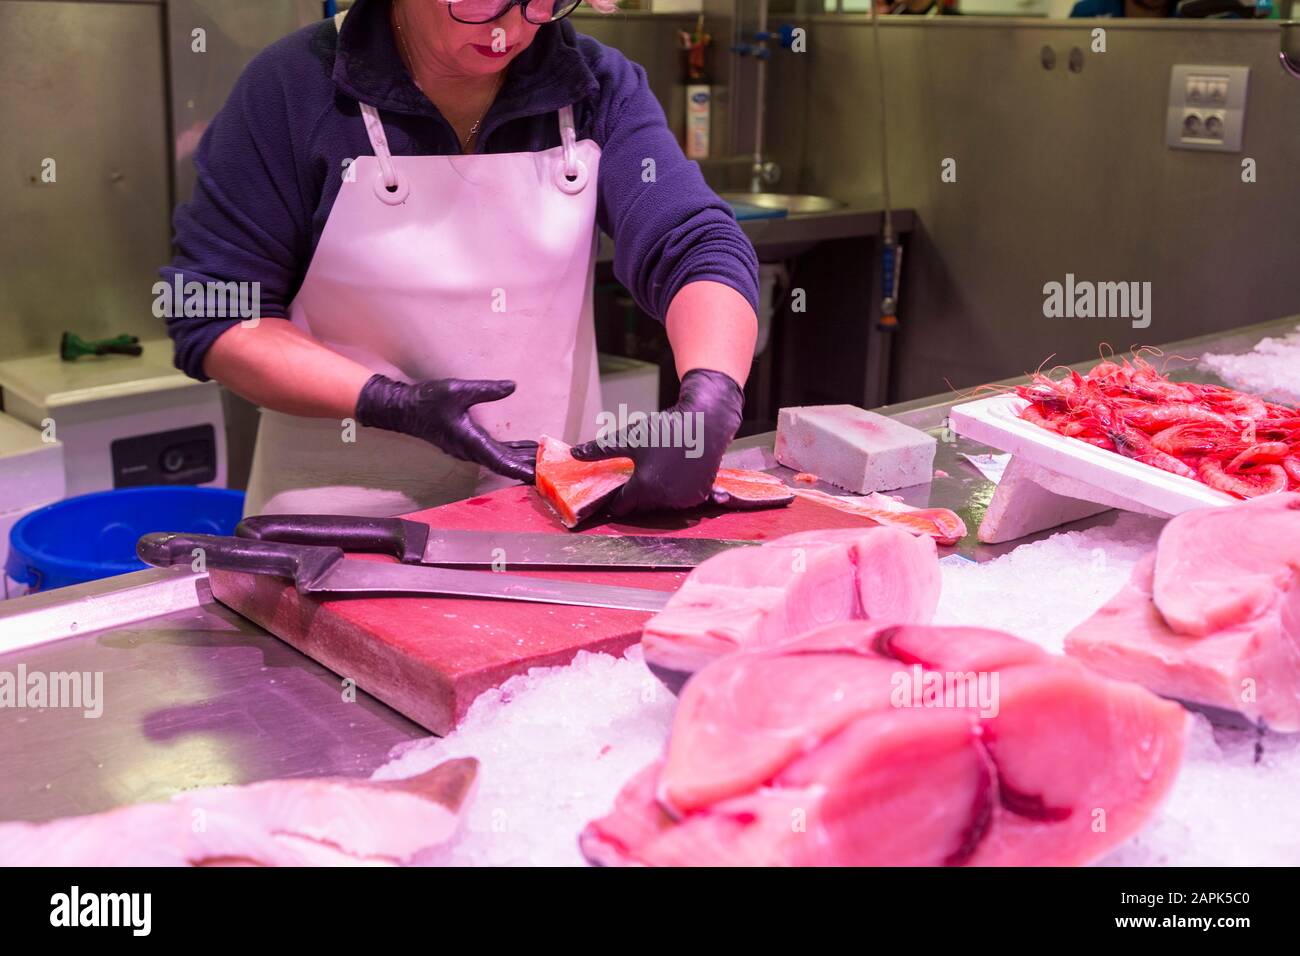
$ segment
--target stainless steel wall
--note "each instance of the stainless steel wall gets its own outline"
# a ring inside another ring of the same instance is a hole
[[[1164,342],[1300,312],[1300,285],[1293,267],[1300,244],[1300,83],[1279,69],[1276,24],[1096,21],[1089,24],[943,18],[928,21],[889,20],[882,27],[882,54],[887,71],[889,168],[895,205],[915,208],[920,225],[909,246],[903,303],[904,325],[895,352],[898,400],[984,382],[1031,369],[1052,353],[1067,362],[1094,355],[1102,340],[1119,347]],[[769,121],[774,152],[788,174],[783,187],[853,199],[878,196],[881,187],[875,69],[867,20],[817,16],[801,22],[809,31],[809,53],[773,60]],[[1164,143],[1165,112],[1172,64],[1242,64],[1252,67],[1242,154],[1169,150]],[[1142,331],[1121,320],[1043,318],[1043,284],[1063,280],[1068,271],[1081,279],[1152,282],[1153,324]],[[1089,29],[1105,27],[1108,53],[1089,53]],[[947,157],[957,160],[957,183],[942,183],[939,164]],[[1242,183],[1241,158],[1257,161],[1258,182]],[[1077,46],[1085,53],[1081,73],[1066,69],[1070,49]],[[1056,68],[1046,72],[1039,61],[1045,45],[1056,53]]]
[[[685,57],[679,34],[694,30],[698,17],[694,14],[654,14],[627,10],[603,15],[581,6],[571,17],[577,30],[619,50],[646,70],[648,83],[664,108],[669,125],[680,137],[685,119]],[[739,59],[729,53],[734,22],[734,0],[704,0],[706,27],[713,39],[705,54],[705,65],[712,88],[710,148],[715,157],[725,157],[729,152],[735,79]],[[706,161],[702,164],[707,172],[724,169],[719,163]]]
[[[320,0],[167,0],[167,42],[171,90],[172,155],[174,166],[174,201],[183,202],[190,198],[194,184],[193,153],[204,130],[223,105],[244,66],[262,49],[296,29],[321,18],[323,6]],[[195,51],[194,31],[202,29],[205,45],[203,52]]]
[[[1277,23],[1110,20],[1087,22],[969,18],[891,18],[882,22],[893,202],[919,213],[906,260],[903,328],[895,345],[895,399],[990,381],[1033,368],[1053,353],[1066,362],[1088,357],[1105,341],[1119,347],[1173,340],[1300,312],[1300,287],[1291,264],[1300,245],[1300,84],[1279,69]],[[769,65],[767,144],[785,174],[779,188],[875,202],[881,195],[880,130],[873,45],[866,17],[778,16],[771,23],[792,22],[808,30],[808,53],[777,52]],[[1170,68],[1177,63],[1251,66],[1244,148],[1240,155],[1169,150],[1163,141]],[[662,64],[680,62],[675,40],[681,17],[582,17],[579,28],[649,64],[650,85],[668,106],[670,122],[680,123],[681,78]],[[1096,281],[1151,281],[1152,325],[1140,330],[1121,320],[1043,318],[1043,285],[1069,274]],[[711,65],[735,125],[715,124],[715,144],[748,149],[750,65],[727,53],[732,22],[709,19],[716,40]],[[705,163],[714,187],[739,186],[747,170]],[[939,164],[947,157],[957,160],[957,183],[942,183]],[[1090,29],[1106,29],[1107,53],[1090,53]],[[1257,161],[1257,182],[1240,181],[1244,156]],[[1083,69],[1072,73],[1066,64],[1074,46],[1083,52]],[[739,23],[752,29],[753,3],[743,0]],[[1053,49],[1057,66],[1048,72],[1041,63],[1044,46]]]
[[[159,3],[39,2],[35,0],[0,0],[0,237],[0,355],[8,356],[55,348],[64,328],[95,337],[125,332],[146,336],[162,335],[162,323],[151,315],[151,289],[159,264],[169,258],[169,167],[166,130],[162,8]],[[43,162],[53,159],[55,182],[43,182]]]
[[[192,149],[246,63],[258,50],[322,13],[316,0],[0,0],[0,199],[0,355],[26,354],[55,348],[65,328],[93,338],[126,332],[146,337],[163,336],[165,327],[151,312],[157,268],[170,258],[170,217],[174,199],[187,199],[193,187]],[[44,160],[55,160],[55,182],[42,181]],[[193,30],[204,29],[205,53],[193,50]]]

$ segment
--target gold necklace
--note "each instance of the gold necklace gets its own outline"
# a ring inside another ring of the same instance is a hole
[[[414,74],[416,63],[407,44],[402,26],[398,19],[397,8],[395,3],[392,9],[392,21],[403,53],[411,69],[412,79],[425,95],[430,99]],[[466,151],[469,144],[477,133],[484,118],[502,85],[503,75],[499,73],[496,87],[483,112],[473,124],[461,145],[462,152]]]

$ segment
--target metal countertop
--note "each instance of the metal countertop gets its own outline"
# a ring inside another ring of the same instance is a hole
[[[347,703],[338,676],[215,601],[202,579],[194,606],[0,656],[0,670],[36,672],[96,672],[102,674],[102,717],[87,717],[83,709],[0,709],[0,766],[6,769],[0,788],[0,819],[38,820],[97,812],[128,803],[164,799],[181,790],[272,778],[323,775],[369,776],[397,743],[428,735],[424,730],[363,692]]]
[[[789,258],[823,241],[880,235],[883,227],[883,203],[867,200],[848,202],[844,208],[830,211],[770,218],[740,220],[739,224],[764,260]],[[912,232],[916,214],[910,209],[892,209],[891,214],[893,227],[900,235]],[[605,262],[613,260],[614,245],[612,239],[601,232],[596,261]]]
[[[152,569],[0,604],[0,671],[97,672],[103,675],[104,716],[88,718],[79,710],[0,709],[0,819],[40,820],[101,811],[123,804],[159,799],[195,787],[307,775],[366,776],[383,762],[393,746],[427,735],[421,728],[360,691],[349,703],[336,675],[212,600],[205,577]],[[979,545],[973,538],[994,487],[959,456],[989,450],[946,429],[947,411],[968,396],[950,393],[879,410],[940,437],[935,467],[948,475],[898,493],[910,504],[948,507],[962,515],[972,533],[952,551],[984,561],[1061,528],[999,546]],[[1287,334],[1300,324],[1299,316],[1169,345],[1165,353],[1195,359],[1207,352],[1245,352],[1264,337]],[[773,433],[745,437],[732,446],[733,463],[742,468],[769,464]],[[1115,511],[1062,527],[1081,528],[1113,521]],[[1192,367],[1174,377],[1213,382],[1213,377]]]

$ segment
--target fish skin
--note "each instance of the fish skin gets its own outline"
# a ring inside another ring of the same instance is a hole
[[[888,496],[876,493],[864,496],[847,496],[833,495],[814,489],[794,488],[793,493],[797,496],[824,506],[872,520],[880,524],[897,527],[917,535],[925,535],[935,539],[936,543],[947,546],[954,545],[968,534],[965,523],[954,511],[938,508],[921,509],[909,506]]]

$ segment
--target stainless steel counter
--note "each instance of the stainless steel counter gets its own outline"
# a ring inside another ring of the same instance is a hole
[[[149,570],[0,604],[0,671],[87,672],[103,674],[103,715],[86,718],[80,709],[0,709],[0,819],[40,820],[164,797],[194,787],[305,775],[366,775],[383,762],[391,747],[424,734],[417,726],[361,692],[349,703],[337,676],[213,601],[203,576]],[[935,467],[948,475],[900,493],[908,503],[949,507],[963,516],[972,534],[952,550],[981,561],[1060,529],[999,546],[982,546],[973,539],[994,487],[959,456],[988,450],[945,429],[947,411],[966,397],[952,393],[881,410],[941,438]],[[1300,322],[1296,317],[1170,345],[1164,351],[1194,359],[1208,351],[1246,351],[1265,336],[1286,334]],[[736,442],[731,453],[742,467],[770,463],[771,433]],[[1087,527],[1115,520],[1114,511],[1065,527]],[[1214,380],[1191,368],[1176,378]]]
[[[319,775],[368,776],[395,744],[427,734],[421,728],[362,692],[348,703],[336,675],[213,600],[202,579],[192,606],[0,655],[0,670],[53,673],[73,672],[102,674],[102,717],[87,717],[84,708],[0,709],[0,819],[39,820],[101,811],[123,804],[165,798],[183,789],[274,778]],[[155,575],[149,571],[115,580]],[[20,605],[40,596],[9,602]]]
[[[865,202],[852,204],[843,209],[829,212],[741,221],[739,225],[754,245],[762,260],[769,261],[789,258],[823,241],[880,235],[882,229],[883,215],[881,204]],[[897,233],[906,234],[913,230],[914,212],[909,209],[892,210],[892,224]],[[602,232],[598,249],[598,261],[613,261],[613,241]]]

